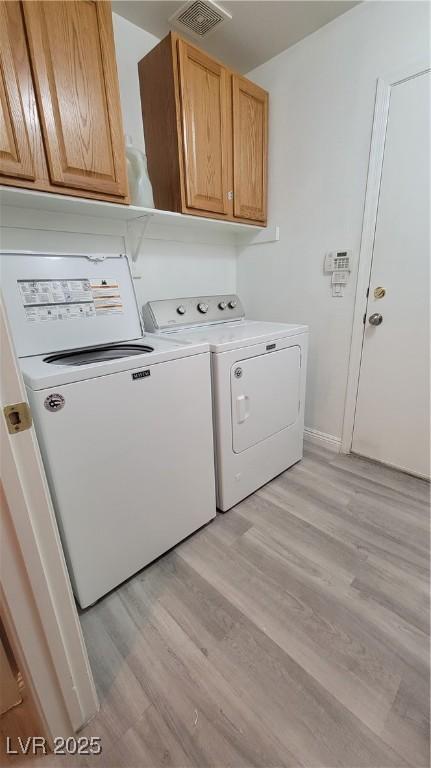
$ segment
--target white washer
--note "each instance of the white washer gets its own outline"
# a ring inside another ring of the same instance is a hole
[[[303,454],[304,408],[308,338],[308,326],[247,320],[237,295],[219,295],[148,302],[143,309],[144,322],[147,330],[162,333],[166,339],[181,338],[192,343],[208,342],[211,352],[216,465],[217,505],[224,512],[251,493],[301,459]]]
[[[85,608],[215,516],[215,493],[209,346],[143,334],[127,258],[114,256],[99,261],[83,256],[1,255],[2,289],[48,479],[74,593],[81,607]]]

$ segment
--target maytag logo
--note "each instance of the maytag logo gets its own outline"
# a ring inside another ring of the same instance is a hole
[[[150,371],[149,369],[141,371],[132,373],[132,379],[135,380],[144,378],[150,376]]]

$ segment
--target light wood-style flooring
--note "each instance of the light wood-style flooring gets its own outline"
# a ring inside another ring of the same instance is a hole
[[[304,460],[204,528],[80,616],[101,703],[101,712],[83,733],[102,736],[103,756],[87,761],[90,766],[141,768],[207,768],[268,768],[278,766],[317,768],[417,768],[429,765],[429,488],[427,483],[355,456],[343,456],[309,445]]]

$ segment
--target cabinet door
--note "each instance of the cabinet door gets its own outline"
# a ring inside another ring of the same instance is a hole
[[[35,173],[34,166],[24,113],[22,98],[11,45],[11,37],[9,33],[9,21],[5,2],[1,1],[0,6],[0,174],[26,179],[35,179]]]
[[[226,69],[199,50],[182,40],[178,40],[179,82],[181,105],[184,170],[185,204],[189,208],[224,214],[229,212],[228,192],[229,188],[229,164],[231,137],[229,129],[230,91],[229,75]]]
[[[233,97],[234,172],[234,216],[262,222],[266,221],[267,197],[267,134],[268,112],[268,93],[241,76],[233,75],[232,79]]]
[[[46,2],[26,0],[23,4],[33,70],[51,181],[55,185],[127,197],[127,185],[125,165],[125,154],[114,46],[110,2],[90,0],[74,0]]]

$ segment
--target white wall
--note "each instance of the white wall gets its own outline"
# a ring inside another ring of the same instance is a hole
[[[145,255],[141,256],[133,267],[133,273],[138,276],[134,283],[139,306],[151,299],[191,295],[203,295],[211,293],[233,293],[236,289],[236,260],[233,246],[148,239],[144,245]],[[73,253],[102,253],[115,255],[126,251],[127,235],[125,225],[121,222],[92,217],[27,210],[23,217],[23,209],[4,207],[2,211],[2,219],[5,223],[0,230],[0,245],[3,250],[19,250]]]
[[[311,332],[306,419],[307,427],[341,438],[353,311],[357,262],[359,250],[376,84],[376,79],[429,55],[429,8],[426,2],[365,2],[250,73],[249,77],[270,91],[269,190],[270,219],[281,227],[281,242],[245,249],[240,256],[238,267],[238,290],[249,314],[257,318],[308,323]],[[334,249],[352,249],[355,269],[344,298],[331,298],[328,278],[322,272],[324,253]]]
[[[114,13],[113,18],[114,35],[123,119],[124,132],[132,137],[133,144],[144,150],[144,140],[137,64],[160,40],[156,37],[118,15]]]
[[[145,254],[139,257],[134,273],[140,276],[135,282],[135,288],[140,306],[150,299],[159,299],[173,297],[195,296],[222,293],[232,293],[236,291],[236,254],[233,246],[146,240],[144,244]]]

